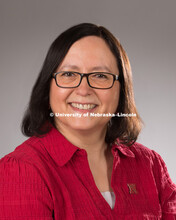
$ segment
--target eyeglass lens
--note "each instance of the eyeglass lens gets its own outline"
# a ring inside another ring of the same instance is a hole
[[[108,73],[99,72],[95,72],[88,75],[88,79],[90,86],[97,88],[108,88],[112,86],[114,80],[113,75],[112,75]],[[61,72],[56,75],[56,79],[57,83],[59,86],[68,88],[71,87],[77,87],[79,84],[81,80],[81,76],[79,73],[73,72]]]

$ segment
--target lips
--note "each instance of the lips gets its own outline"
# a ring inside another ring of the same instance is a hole
[[[94,104],[88,104],[74,103],[70,103],[71,106],[78,109],[83,110],[91,110],[97,106]]]

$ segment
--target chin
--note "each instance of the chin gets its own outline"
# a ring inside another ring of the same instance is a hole
[[[70,131],[70,129],[76,131],[88,131],[97,132],[95,131],[100,130],[107,125],[107,121],[103,121],[102,118],[99,118],[99,120],[97,120],[94,118],[69,118],[69,120],[59,120],[58,123],[62,127],[63,124],[65,128],[67,127]]]
[[[90,123],[75,123],[71,125],[70,124],[70,128],[76,131],[76,130],[79,131],[91,131],[92,130],[97,126]]]

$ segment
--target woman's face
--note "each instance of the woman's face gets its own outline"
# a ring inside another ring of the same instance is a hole
[[[119,100],[120,86],[119,81],[115,81],[113,87],[109,89],[97,89],[89,87],[88,83],[86,78],[84,77],[79,87],[75,88],[61,88],[57,86],[54,79],[51,80],[50,91],[50,105],[53,113],[81,115],[81,117],[55,117],[55,121],[57,129],[68,129],[93,131],[97,131],[97,129],[101,129],[106,128],[107,124],[111,117],[84,117],[83,114],[88,113],[115,113],[118,105]],[[77,41],[72,45],[64,59],[58,68],[56,72],[65,71],[73,71],[82,73],[99,72],[109,72],[114,74],[119,75],[119,73],[115,57],[103,39],[95,36],[89,36],[81,39]]]

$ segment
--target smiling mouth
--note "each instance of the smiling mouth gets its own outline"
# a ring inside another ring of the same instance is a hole
[[[96,105],[94,104],[86,104],[74,103],[70,103],[71,105],[72,106],[78,109],[85,110],[90,110],[96,107]]]

